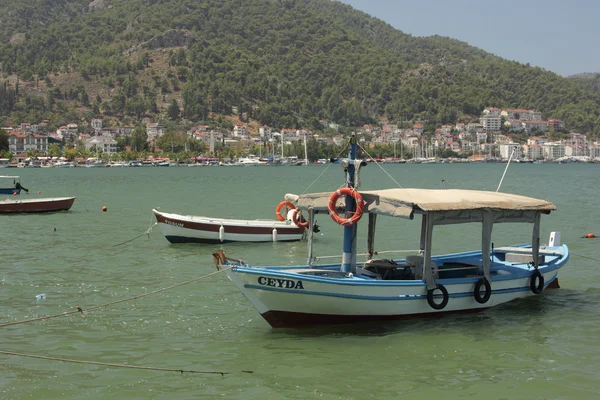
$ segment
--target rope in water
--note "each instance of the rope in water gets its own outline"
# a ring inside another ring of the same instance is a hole
[[[235,266],[231,266],[226,268],[180,283],[167,287],[142,294],[111,302],[86,308],[82,308],[76,305],[77,310],[68,312],[24,320],[0,324],[0,328],[15,325],[61,317],[78,313],[83,313],[85,311],[89,311],[128,301],[144,297],[166,291],[178,287],[202,280],[209,277],[230,269]]]
[[[143,233],[131,239],[115,245],[112,247],[116,247],[130,242],[146,234],[149,236],[149,235],[152,230],[158,223],[156,221],[153,225],[152,222],[153,214],[151,214],[150,223],[150,225],[148,229]]]
[[[585,256],[575,253],[571,252],[570,254],[587,259],[595,261],[599,261],[600,263],[600,259],[593,258],[591,257]]]
[[[0,354],[3,354],[11,356],[27,357],[32,358],[65,362],[81,364],[96,365],[110,367],[136,369],[149,370],[175,372],[186,373],[209,374],[218,374],[222,376],[229,374],[231,372],[215,371],[210,371],[190,370],[170,368],[140,366],[119,364],[80,360],[67,359],[63,358],[28,354],[4,351],[0,350]],[[253,371],[245,371],[244,369],[243,373],[253,373]]]

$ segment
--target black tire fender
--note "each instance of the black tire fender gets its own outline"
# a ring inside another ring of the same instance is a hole
[[[483,277],[477,281],[475,285],[473,294],[476,301],[481,304],[485,304],[490,298],[492,293],[491,285],[486,277]],[[481,289],[482,285],[486,288],[483,297],[481,294]]]
[[[431,289],[427,291],[427,301],[430,306],[434,309],[439,310],[445,308],[448,303],[449,297],[447,289],[442,285],[441,284],[437,284],[435,289]],[[441,303],[435,303],[434,298],[434,291],[439,289],[442,292],[443,298]]]
[[[539,294],[542,293],[544,286],[544,279],[542,275],[538,269],[536,268],[533,273],[530,280],[530,287],[531,291],[535,294]]]

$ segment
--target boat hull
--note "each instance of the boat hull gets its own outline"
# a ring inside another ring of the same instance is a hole
[[[0,188],[0,195],[13,195],[14,193],[19,194],[20,194],[21,190],[22,189],[12,188]]]
[[[305,267],[293,269],[272,267],[235,267],[227,271],[230,278],[272,327],[296,327],[319,324],[332,324],[379,320],[400,319],[479,311],[521,298],[535,296],[531,288],[533,270],[527,264],[517,265],[507,263],[496,267],[491,278],[491,293],[487,301],[480,303],[475,298],[475,286],[481,278],[477,276],[459,278],[437,279],[436,283],[444,286],[448,293],[446,305],[441,309],[432,308],[428,300],[426,283],[422,280],[378,280],[361,276],[341,276],[328,265],[316,270],[318,275],[305,274],[312,269]],[[558,270],[568,260],[568,250],[566,254],[538,268],[544,279],[543,288],[556,287]],[[442,303],[443,297],[441,290],[435,290],[432,297],[436,305]]]
[[[157,211],[153,210],[160,230],[168,241],[172,243],[205,243],[248,242],[298,241],[304,238],[305,229],[283,221],[269,220],[245,220],[223,219],[195,216],[188,216]]]
[[[65,211],[70,209],[75,201],[75,197],[66,197],[62,198],[45,198],[33,199],[15,200],[9,199],[0,201],[0,214],[17,213],[40,213],[61,211]]]

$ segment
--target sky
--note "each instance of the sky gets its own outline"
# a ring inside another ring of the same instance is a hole
[[[454,38],[506,59],[537,66],[564,76],[587,72],[600,72],[600,0],[505,0],[501,1],[469,0],[340,0],[354,8],[386,22],[395,28],[414,36],[425,36],[438,35]]]

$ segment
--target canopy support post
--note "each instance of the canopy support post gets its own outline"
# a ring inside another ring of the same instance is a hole
[[[314,210],[311,206],[308,210],[309,221],[308,240],[308,246],[307,265],[312,268],[313,256],[313,231],[315,220],[315,214]]]
[[[431,266],[431,255],[432,251],[431,247],[432,243],[432,234],[434,224],[434,220],[433,215],[427,213],[424,217],[426,229],[424,251],[423,274],[425,278],[427,290],[436,289],[436,283]]]
[[[535,269],[537,270],[539,265],[539,258],[540,236],[540,226],[541,214],[540,212],[536,212],[534,221],[533,225],[532,244],[532,250],[533,264]]]
[[[368,258],[370,261],[373,257],[375,253],[374,249],[375,233],[377,214],[369,214],[368,230],[367,247]]]
[[[491,283],[491,275],[490,268],[491,262],[490,258],[491,244],[491,238],[494,219],[493,213],[483,211],[482,228],[482,265],[484,276],[487,280],[487,281]]]

